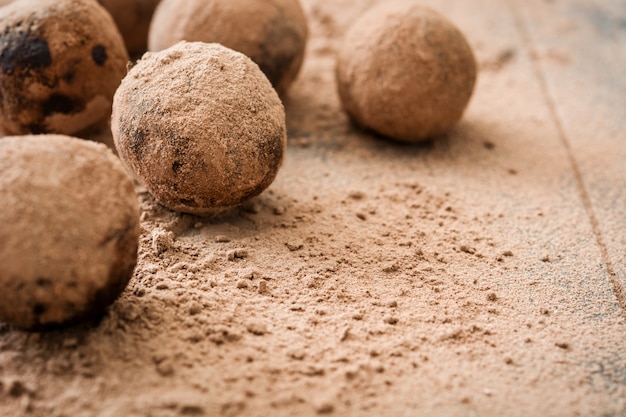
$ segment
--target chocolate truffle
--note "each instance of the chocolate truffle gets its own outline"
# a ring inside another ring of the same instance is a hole
[[[358,19],[348,31],[338,53],[337,76],[339,95],[346,111],[356,123],[389,137],[402,141],[411,142],[420,141],[440,135],[447,131],[460,119],[473,91],[476,77],[476,64],[472,50],[462,33],[451,23],[437,12],[410,1],[391,1],[375,6]]]
[[[298,0],[163,0],[155,12],[149,34],[149,49],[153,51],[163,50],[181,40],[219,43],[246,55],[259,65],[272,84],[281,94],[285,92],[296,77],[303,60],[308,31],[306,19]]]
[[[128,51],[131,55],[144,52],[147,48],[147,41],[149,28],[152,16],[160,0],[98,0],[112,16],[125,42]]]
[[[94,0],[19,0],[0,8],[0,103],[0,131],[7,134],[50,133],[75,134],[105,125],[110,115],[113,94],[125,73],[128,56],[122,39],[110,15]]]
[[[146,53],[123,80],[114,98],[112,121],[113,136],[118,153],[129,170],[162,205],[177,211],[199,214],[214,214],[239,204],[259,194],[272,183],[281,165],[286,145],[285,112],[279,97],[257,65],[244,55],[220,45],[197,42],[180,42],[172,47],[156,53]]]
[[[24,328],[38,329],[56,326],[97,315],[122,292],[130,278],[137,259],[139,228],[139,209],[133,183],[118,159],[105,145],[60,135],[39,135],[0,138],[0,261],[0,321]]]

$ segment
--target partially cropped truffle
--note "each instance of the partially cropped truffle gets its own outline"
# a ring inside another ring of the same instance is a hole
[[[163,0],[158,6],[153,19],[149,35],[149,50],[156,51],[167,48],[182,40],[218,43],[247,55],[258,65],[276,89],[281,93],[285,92],[297,76],[303,60],[308,31],[306,19],[298,0]]]
[[[131,55],[144,52],[147,48],[148,31],[153,14],[160,0],[98,0],[112,16],[125,42],[127,49]]]
[[[360,125],[397,140],[411,142],[424,140],[445,133],[460,119],[472,94],[476,77],[476,65],[473,53],[463,34],[451,23],[437,12],[409,0],[384,2],[368,11],[354,23],[347,33],[338,54],[337,77],[340,98],[347,113]]]
[[[122,39],[110,15],[94,0],[19,0],[0,8],[0,124],[0,132],[7,134],[52,133],[74,134],[106,125],[110,114],[113,94],[125,73],[128,56]]]
[[[132,181],[117,158],[105,145],[60,135],[40,135],[0,138],[0,259],[0,321],[24,328],[37,329],[51,327],[97,315],[121,293],[129,281],[136,263],[139,232],[139,208]]]
[[[112,121],[113,136],[118,153],[128,168],[161,204],[177,211],[200,214],[215,214],[237,205],[259,194],[272,183],[281,165],[286,145],[285,112],[279,97],[257,65],[244,55],[217,44],[181,42],[172,47],[158,53],[146,53],[123,80],[114,98]]]

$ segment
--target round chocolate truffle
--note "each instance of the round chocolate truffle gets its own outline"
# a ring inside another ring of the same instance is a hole
[[[98,0],[112,16],[120,31],[130,54],[136,54],[144,52],[147,48],[147,41],[149,28],[152,16],[160,0]]]
[[[277,94],[257,65],[244,55],[220,45],[183,41],[163,51],[145,54],[124,79],[114,97],[112,121],[113,136],[118,153],[129,170],[162,205],[177,211],[199,214],[214,214],[239,204],[259,194],[272,183],[281,165],[286,145],[286,132],[284,108]]]
[[[125,74],[128,55],[122,39],[109,13],[94,0],[19,0],[0,8],[0,103],[0,130],[6,134],[51,133],[74,134],[105,125],[110,115],[113,94]]]
[[[306,19],[298,0],[163,0],[159,5],[154,15],[149,34],[149,49],[153,51],[162,50],[182,40],[218,43],[247,55],[258,65],[273,85],[281,94],[285,92],[296,77],[303,60],[308,31]]]
[[[460,119],[473,91],[476,78],[476,63],[472,50],[462,33],[451,23],[437,12],[409,0],[385,2],[371,9],[358,19],[348,31],[338,53],[337,76],[339,95],[346,111],[356,123],[384,135],[401,141],[412,142],[428,139],[446,132]]]
[[[39,135],[0,138],[0,261],[0,321],[24,328],[37,329],[51,327],[96,315],[116,299],[128,283],[136,263],[139,233],[139,209],[133,183],[118,159],[105,145],[60,135]]]

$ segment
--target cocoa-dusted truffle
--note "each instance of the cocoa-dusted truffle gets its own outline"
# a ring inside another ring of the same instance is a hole
[[[217,44],[180,42],[172,47],[158,53],[146,53],[123,80],[114,98],[112,121],[112,131],[118,153],[128,168],[158,201],[165,206],[177,211],[200,214],[214,214],[234,206],[261,193],[274,179],[281,164],[286,145],[285,112],[279,97],[257,65],[244,55]]]
[[[0,259],[0,320],[20,327],[38,329],[75,321],[98,314],[120,294],[129,280],[136,262],[139,232],[139,208],[132,181],[117,158],[105,145],[60,135],[40,135],[0,138]]]
[[[360,125],[397,140],[410,142],[428,139],[446,132],[460,119],[473,91],[476,77],[476,64],[471,48],[462,33],[450,22],[433,10],[407,0],[386,2],[374,7],[357,20],[347,33],[338,54],[337,77],[339,93],[345,110]]]
[[[144,52],[147,48],[147,41],[149,28],[153,13],[160,0],[98,0],[112,16],[125,42],[127,48],[130,54],[135,54]]]
[[[110,15],[94,0],[19,0],[0,8],[0,96],[0,130],[6,134],[53,133],[72,134],[105,125],[110,115],[113,94],[126,71],[128,56],[122,39]]]
[[[295,78],[302,64],[308,31],[306,19],[298,0],[163,0],[155,12],[149,34],[149,49],[153,51],[163,50],[181,40],[219,43],[246,55],[259,65],[274,87],[282,94],[286,91]]]

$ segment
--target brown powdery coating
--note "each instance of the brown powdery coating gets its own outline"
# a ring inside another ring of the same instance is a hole
[[[133,184],[118,158],[104,145],[60,135],[41,135],[0,138],[0,252],[0,286],[2,293],[0,304],[0,320],[19,327],[36,329],[56,326],[98,314],[120,294],[128,283],[136,263],[139,233],[139,208]]]
[[[109,12],[112,16],[120,31],[130,54],[135,54],[144,52],[147,48],[147,43],[148,33],[152,16],[160,0],[98,0]]]
[[[112,131],[118,153],[129,169],[160,203],[173,210],[198,214],[214,214],[236,205],[259,194],[272,183],[281,165],[286,145],[285,112],[279,97],[257,65],[244,55],[217,44],[181,42],[172,47],[158,53],[146,53],[123,80],[114,98],[112,122]]]
[[[21,0],[0,8],[0,96],[0,130],[7,134],[50,133],[74,134],[105,125],[110,114],[113,94],[125,73],[128,56],[122,39],[110,15],[94,0]]]
[[[218,43],[247,55],[258,65],[273,85],[281,94],[285,92],[296,77],[303,61],[308,32],[307,21],[298,0],[163,0],[158,6],[153,19],[149,35],[149,49],[153,51],[162,50],[182,40]]]
[[[338,89],[345,110],[359,124],[391,138],[407,142],[420,141],[445,133],[460,119],[473,91],[476,78],[476,63],[472,50],[462,33],[452,24],[437,12],[409,1],[384,2],[366,12],[349,30],[339,51],[337,70]]]

